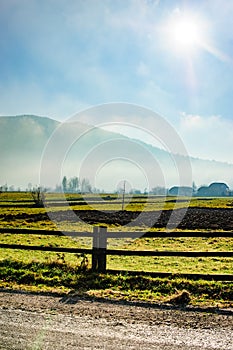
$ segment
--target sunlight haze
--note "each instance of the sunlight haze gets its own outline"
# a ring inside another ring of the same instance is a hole
[[[162,116],[179,134],[190,156],[233,163],[233,114],[233,66],[232,62],[233,52],[232,44],[233,38],[233,2],[228,0],[166,1],[139,0],[99,1],[90,0],[84,1],[42,0],[8,1],[0,0],[0,116],[29,115],[45,116],[60,121],[64,121],[87,108],[111,102],[123,102],[145,107]],[[117,131],[134,138],[139,138],[147,143],[162,147],[149,133],[120,127]]]

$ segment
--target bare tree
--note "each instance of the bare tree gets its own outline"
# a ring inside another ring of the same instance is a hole
[[[34,202],[34,205],[37,207],[44,207],[45,194],[45,190],[41,190],[43,189],[40,187],[36,187],[38,188],[34,188],[31,192],[32,197]]]
[[[62,186],[63,192],[67,192],[67,178],[68,177],[64,176],[62,182]]]
[[[79,188],[79,181],[78,177],[72,177],[70,180],[69,178],[68,185],[69,192],[76,193],[74,192],[78,192]]]
[[[83,178],[81,182],[81,193],[92,193],[92,188],[90,182],[87,178]]]

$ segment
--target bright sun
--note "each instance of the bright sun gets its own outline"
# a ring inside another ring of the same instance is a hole
[[[184,20],[178,22],[173,24],[172,33],[172,34],[174,41],[177,45],[184,46],[192,46],[197,44],[200,40],[200,35],[198,26],[195,22],[189,21],[184,19]]]
[[[223,62],[229,62],[232,66],[233,61],[230,57],[215,46],[213,40],[212,25],[208,19],[200,13],[188,11],[189,10],[183,11],[179,8],[175,8],[166,19],[162,21],[158,27],[159,36],[161,47],[170,53],[180,58],[181,57],[185,59],[189,64],[193,58],[197,58],[200,51],[204,51],[212,55],[216,58]]]
[[[205,34],[203,22],[201,19],[194,15],[181,13],[182,12],[178,11],[172,14],[174,15],[166,22],[165,27],[166,43],[171,48],[178,53],[190,53],[201,47],[205,38],[204,37]]]

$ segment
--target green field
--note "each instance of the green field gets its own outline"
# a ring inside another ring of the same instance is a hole
[[[78,255],[48,252],[0,249],[0,260],[1,286],[6,288],[19,288],[42,291],[55,291],[63,294],[73,289],[85,295],[97,297],[105,297],[121,299],[156,301],[166,301],[185,289],[189,292],[192,304],[232,305],[232,291],[233,283],[229,282],[198,281],[175,277],[168,279],[153,278],[148,276],[130,276],[130,274],[106,275],[94,275],[89,272],[91,257]],[[0,227],[48,229],[53,230],[61,229],[65,230],[92,231],[92,226],[83,222],[59,222],[59,227],[45,216],[38,217],[48,211],[52,212],[72,210],[122,210],[122,199],[114,195],[89,195],[84,198],[77,194],[67,194],[65,202],[63,196],[56,194],[46,194],[47,208],[38,208],[34,206],[30,193],[19,192],[21,193],[0,193]],[[137,257],[107,256],[107,268],[116,270],[158,272],[167,272],[176,274],[189,273],[222,274],[233,274],[232,258],[194,258],[172,257]],[[233,238],[195,238],[189,237],[187,238],[157,238],[121,239],[109,239],[108,248],[113,249],[145,250],[202,251],[233,251]],[[125,210],[130,211],[142,211],[166,210],[189,207],[204,208],[231,208],[233,204],[233,198],[180,198],[176,204],[174,197],[160,197],[152,196],[148,199],[143,196],[136,196],[132,198],[126,197]],[[3,234],[1,236],[1,243],[68,247],[91,248],[91,239],[52,236]],[[142,230],[141,226],[128,228],[109,225],[108,230]],[[40,218],[34,221],[35,216]]]

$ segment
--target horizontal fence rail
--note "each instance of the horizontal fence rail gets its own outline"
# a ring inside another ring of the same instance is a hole
[[[180,232],[166,231],[154,231],[156,232],[151,231],[147,232],[141,231],[128,232],[114,231],[108,231],[106,230],[105,234],[107,238],[120,238],[118,239],[127,238],[141,238],[139,237],[146,238],[148,237],[153,238],[174,238],[191,237],[196,238],[200,237],[207,238],[233,238],[233,231],[184,231]],[[35,229],[29,229],[7,228],[0,228],[0,233],[18,234],[49,235],[55,236],[86,237],[93,237],[94,232],[90,232],[66,231],[58,231]]]
[[[77,253],[92,254],[92,249],[76,248],[57,247],[51,247],[39,246],[27,245],[9,244],[0,244],[0,248],[10,249],[25,250],[43,251],[52,252]]]
[[[60,236],[79,237],[93,237],[93,232],[88,232],[68,231],[53,231],[49,230],[33,229],[24,229],[6,228],[7,229],[0,228],[0,234],[25,234],[39,235],[56,236]]]
[[[107,250],[106,254],[109,255],[131,256],[169,256],[192,257],[233,257],[233,252],[217,252],[213,251],[209,252],[209,251],[205,252],[201,251],[197,252],[197,251],[190,252],[176,251],[142,251],[134,250],[136,251],[120,250]]]
[[[118,239],[129,238],[141,238],[145,237],[162,238],[200,237],[207,238],[216,238],[233,237],[233,232],[220,232],[212,231],[203,232],[199,231],[169,232],[162,231],[158,232],[111,232],[113,231],[108,232],[106,227],[97,227],[93,227],[93,232],[60,231],[30,229],[0,228],[0,234],[24,234],[56,236],[83,237],[92,238],[92,249],[43,246],[24,245],[16,244],[10,244],[0,243],[0,248],[11,249],[56,252],[89,254],[92,255],[92,271],[106,273],[106,259],[108,255],[129,256],[152,256],[156,257],[160,256],[167,257],[222,257],[233,258],[233,251],[165,251],[149,250],[145,251],[137,250],[119,250],[107,249],[107,238],[114,238]],[[209,279],[216,277],[217,279],[228,280],[233,280],[233,275],[226,275],[184,274],[178,274],[185,276],[205,276]],[[158,275],[171,275],[171,273],[154,273]]]

